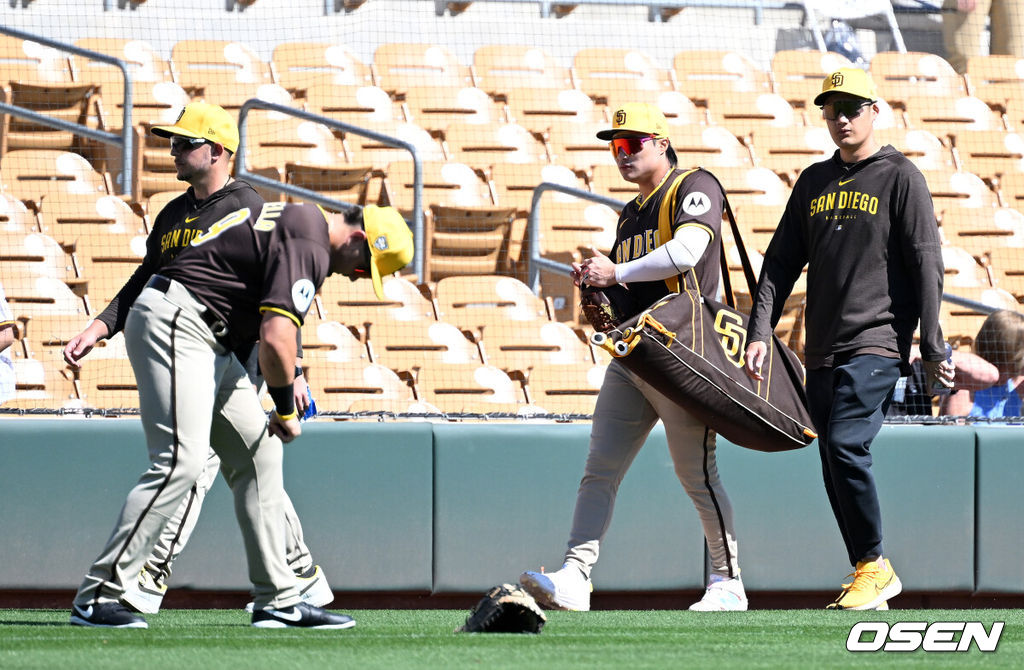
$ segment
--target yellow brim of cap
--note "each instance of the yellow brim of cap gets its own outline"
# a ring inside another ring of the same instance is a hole
[[[192,131],[181,128],[177,126],[154,126],[149,130],[153,134],[162,137],[168,137],[173,135],[177,135],[191,138],[202,139],[206,139],[201,135]]]
[[[382,278],[378,267],[374,259],[371,259],[371,277],[375,294],[380,301],[384,299],[382,284]]]

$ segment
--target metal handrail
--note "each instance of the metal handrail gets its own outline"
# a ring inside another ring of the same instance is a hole
[[[416,146],[404,140],[379,133],[357,126],[288,106],[253,98],[245,101],[239,112],[239,146],[237,151],[235,176],[250,183],[316,203],[329,208],[345,210],[356,206],[350,203],[323,195],[313,190],[274,180],[252,172],[246,168],[245,156],[246,152],[247,119],[250,109],[260,109],[281,113],[324,125],[330,128],[361,135],[385,144],[409,151],[412,156],[414,171],[412,227],[414,238],[414,271],[419,278],[424,276],[424,256],[423,177],[422,159]]]
[[[560,4],[583,5],[609,5],[647,7],[649,22],[663,22],[662,10],[681,9],[692,7],[708,7],[753,9],[755,24],[761,25],[765,9],[782,9],[789,3],[783,0],[585,0],[572,0],[568,2],[558,2],[558,0],[494,0],[498,2],[533,3],[538,5],[541,19],[551,17],[553,7]],[[435,0],[435,14],[442,17],[449,5],[448,0]],[[485,2],[488,0],[476,0],[476,2]],[[328,4],[332,0],[325,0]]]
[[[4,26],[0,26],[0,33],[10,35],[16,38],[36,42],[57,49],[117,66],[122,72],[124,79],[124,105],[121,135],[99,130],[80,124],[50,117],[33,110],[16,105],[0,102],[0,111],[44,125],[83,136],[102,143],[122,146],[121,181],[120,194],[130,194],[133,176],[132,160],[133,146],[132,124],[133,84],[127,65],[122,59]]]
[[[540,273],[542,269],[568,274],[571,269],[569,265],[544,258],[540,252],[540,234],[539,230],[540,210],[540,200],[545,192],[552,191],[565,194],[606,205],[618,211],[624,207],[626,203],[616,199],[575,188],[552,182],[543,182],[533,190],[527,228],[530,251],[527,270],[528,274],[528,284],[535,294],[540,292]]]

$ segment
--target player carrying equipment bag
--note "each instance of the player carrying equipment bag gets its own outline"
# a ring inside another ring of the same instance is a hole
[[[782,451],[804,447],[816,438],[807,408],[803,368],[797,356],[774,335],[764,366],[765,380],[759,383],[745,374],[743,356],[746,346],[747,315],[690,289],[679,290],[678,276],[665,281],[674,292],[638,314],[627,289],[619,284],[602,290],[583,290],[582,312],[597,331],[591,340],[643,379],[727,439],[740,446],[766,452]],[[659,214],[660,240],[671,239],[668,227],[673,219],[674,193],[689,173],[679,175],[664,199]],[[754,287],[753,273],[731,210],[726,201],[726,208],[741,255],[748,284]],[[727,271],[723,273],[727,296],[733,297]],[[722,268],[726,267],[723,249]]]

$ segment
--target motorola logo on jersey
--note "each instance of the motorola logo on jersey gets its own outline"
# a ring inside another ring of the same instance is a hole
[[[301,279],[293,284],[291,291],[291,295],[294,305],[299,313],[304,314],[309,308],[315,295],[315,286],[309,279]]]
[[[711,205],[709,197],[702,192],[696,191],[687,194],[683,204],[683,209],[685,213],[691,216],[700,216],[706,213],[710,210]]]

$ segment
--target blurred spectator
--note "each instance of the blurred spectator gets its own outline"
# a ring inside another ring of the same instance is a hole
[[[940,396],[938,415],[966,416],[972,407],[972,392],[990,387],[998,381],[999,373],[995,366],[980,356],[973,353],[954,349],[952,353],[953,362],[955,366],[954,387],[951,394]],[[893,399],[886,413],[886,417],[905,416],[934,416],[932,396],[934,392],[929,388],[918,348],[915,344],[910,352],[911,373],[907,378],[901,378],[894,392]]]
[[[973,404],[968,415],[978,417],[1017,417],[1023,415],[1021,394],[1024,383],[1024,315],[1011,310],[999,310],[989,315],[979,330],[974,347],[977,354],[992,364],[998,371],[998,377],[993,386],[975,391]]]
[[[14,318],[6,300],[2,285],[0,285],[0,404],[4,403],[14,395],[15,384],[13,364],[10,354],[10,348],[14,341]]]
[[[968,57],[990,55],[1010,55],[1024,58],[1024,4],[1017,0],[943,0],[943,38],[948,62],[961,74],[966,71]],[[989,22],[989,48],[987,52],[983,49],[985,29]]]

